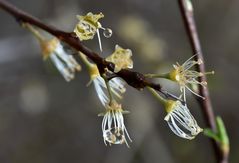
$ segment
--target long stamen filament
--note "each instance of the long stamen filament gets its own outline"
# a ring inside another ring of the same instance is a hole
[[[98,40],[101,53],[102,52],[102,48],[101,39],[99,31],[99,29],[95,30],[97,31]]]
[[[211,72],[206,72],[203,74],[207,75],[211,75],[215,74],[215,71],[209,71]]]

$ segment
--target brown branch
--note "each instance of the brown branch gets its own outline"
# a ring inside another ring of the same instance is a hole
[[[197,31],[196,26],[194,19],[192,4],[191,4],[190,0],[178,0],[179,5],[180,9],[183,19],[187,34],[189,38],[193,54],[193,55],[196,54],[197,59],[201,58],[203,62],[204,61],[201,47],[200,42]],[[204,98],[205,96],[205,100],[198,98],[197,99],[200,105],[204,115],[207,124],[215,133],[217,129],[216,126],[215,116],[213,111],[208,88],[206,87],[200,86],[199,88],[199,92]],[[222,163],[227,163],[228,161],[228,153],[223,153],[219,145],[213,138],[212,140],[211,138],[214,149],[216,156],[217,162]],[[197,66],[197,70],[204,73],[205,71],[205,67],[204,63]],[[199,82],[206,81],[206,77],[204,74],[199,80]]]
[[[38,19],[19,9],[5,0],[0,0],[0,8],[1,8],[12,15],[12,16],[16,18],[17,21],[22,22],[28,23],[38,27],[47,32],[53,35],[62,41],[66,43],[78,51],[82,52],[84,54],[90,59],[97,65],[99,69],[101,74],[105,71],[105,67],[106,68],[113,72],[114,68],[114,64],[106,61],[96,53],[91,50],[82,44],[78,38],[76,37],[74,33],[65,32],[58,29],[52,26],[50,26],[44,23]],[[126,81],[129,85],[139,90],[141,90],[146,87],[150,87],[153,88],[163,94],[164,96],[179,100],[178,99],[178,98],[164,90],[161,89],[161,85],[157,83],[155,83],[151,81],[141,73],[133,71],[126,69],[124,69],[119,72],[115,74],[117,76],[121,78]]]

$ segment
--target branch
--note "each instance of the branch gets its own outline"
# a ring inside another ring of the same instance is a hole
[[[109,69],[110,71],[114,72],[114,64],[106,61],[96,53],[91,50],[82,44],[78,38],[76,37],[74,33],[70,33],[68,32],[62,31],[52,26],[50,26],[44,23],[38,19],[19,9],[5,0],[0,0],[0,8],[1,8],[12,15],[18,22],[23,22],[31,24],[36,26],[41,29],[46,31],[72,47],[76,50],[81,52],[94,62],[98,67],[100,71],[101,75],[105,70],[105,68]],[[167,97],[168,97],[179,100],[176,97],[169,93],[161,89],[161,85],[148,80],[148,78],[146,77],[141,73],[133,71],[126,69],[122,69],[122,70],[115,74],[119,77],[126,81],[129,85],[139,90],[141,90],[146,87],[150,87],[158,91]]]
[[[197,68],[198,71],[203,73],[205,72],[205,68],[203,55],[198,35],[194,18],[192,5],[190,1],[191,0],[178,0],[178,2],[183,19],[187,34],[189,38],[193,54],[194,55],[195,53],[198,60],[200,58],[203,62],[203,64],[198,65]],[[197,99],[200,105],[204,115],[204,117],[208,126],[215,132],[217,130],[216,125],[215,116],[212,107],[211,101],[210,99],[208,87],[199,86],[199,92],[201,96],[205,97],[205,100],[198,98]],[[228,161],[228,152],[227,154],[222,152],[219,145],[214,139],[211,139],[217,159],[217,162],[222,163],[227,163]],[[199,79],[199,82],[205,81],[207,80],[205,75]]]

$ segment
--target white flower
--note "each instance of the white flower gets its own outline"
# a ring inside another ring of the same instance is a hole
[[[183,97],[185,101],[186,99],[186,89],[188,90],[195,95],[199,97],[204,98],[190,88],[190,85],[199,85],[206,86],[207,84],[207,82],[205,81],[199,82],[198,79],[200,77],[207,74],[214,74],[214,71],[204,73],[193,70],[190,70],[193,66],[202,64],[203,63],[201,59],[196,60],[198,61],[192,60],[195,56],[195,54],[181,65],[178,63],[175,65],[173,65],[174,69],[169,74],[169,79],[170,79],[176,82],[180,85],[180,89],[182,93],[183,91]]]
[[[127,138],[131,143],[132,141],[130,137],[124,124],[124,120],[123,115],[124,113],[128,113],[127,111],[123,111],[120,104],[119,104],[115,101],[113,101],[110,106],[108,104],[106,107],[106,112],[99,114],[99,116],[103,116],[102,127],[103,137],[105,145],[110,144],[108,145],[115,144],[121,144],[126,143],[127,147],[129,147],[129,145],[127,141]]]
[[[109,95],[107,89],[107,87],[105,81],[101,76],[99,73],[98,69],[96,65],[92,64],[90,68],[90,73],[91,79],[90,83],[93,82],[95,89],[100,100],[104,107],[105,106],[110,102],[110,100]],[[109,81],[109,86],[113,95],[120,99],[123,97],[121,95],[126,91],[125,84],[120,78],[114,78]]]
[[[163,119],[166,120],[170,128],[174,133],[180,137],[187,139],[192,139],[201,132],[202,132],[202,130],[198,125],[196,121],[190,112],[186,105],[184,105],[179,101],[167,100],[165,107],[166,105],[167,116]]]
[[[41,34],[36,28],[31,25],[27,23],[23,23],[23,27],[24,27],[30,31],[36,37],[40,43],[43,57],[44,60],[51,58],[50,59],[65,79],[67,81],[69,81],[73,79],[75,74],[75,71],[80,71],[81,69],[81,67],[73,57],[73,56],[69,54],[66,52],[61,44],[59,39],[55,38],[48,40],[42,35]]]
[[[48,41],[42,41],[41,44],[42,49],[43,53],[43,58],[46,59],[50,58],[53,63],[65,79],[67,81],[69,81],[73,79],[75,75],[75,71],[80,71],[81,69],[81,67],[73,57],[72,55],[66,53],[66,52],[58,39],[55,38]]]
[[[103,78],[99,75],[93,81],[94,86],[98,96],[101,102],[104,106],[108,104],[110,100],[109,101],[109,96],[107,91],[107,87]],[[116,78],[109,80],[109,85],[113,94],[117,97],[121,99],[122,98],[121,94],[123,94],[126,90],[124,86],[124,85],[123,81],[117,78]]]

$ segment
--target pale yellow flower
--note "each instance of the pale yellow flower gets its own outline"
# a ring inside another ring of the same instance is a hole
[[[116,73],[118,72],[122,69],[127,69],[127,68],[129,69],[133,68],[133,62],[131,58],[132,56],[132,51],[129,49],[124,49],[118,45],[117,46],[116,44],[114,53],[106,58],[106,61],[111,62],[115,64],[114,72]]]
[[[49,58],[53,63],[65,79],[67,81],[69,81],[73,79],[75,75],[75,71],[80,71],[81,69],[81,67],[73,57],[73,56],[67,53],[64,49],[60,42],[57,38],[53,38],[53,39],[40,42],[42,50],[43,58],[45,60]]]
[[[74,30],[74,31],[78,38],[82,41],[82,40],[86,40],[93,39],[93,38],[97,31],[97,29],[101,28],[101,23],[100,25],[99,19],[103,18],[105,16],[101,13],[97,14],[94,14],[90,12],[85,16],[77,15],[77,17],[79,21]]]
[[[103,28],[99,20],[103,18],[105,16],[101,13],[97,14],[94,14],[90,12],[85,16],[77,15],[77,17],[79,21],[78,23],[75,27],[74,32],[78,38],[82,41],[84,40],[88,40],[93,39],[97,32],[98,38],[100,49],[102,52],[101,37],[100,39],[99,29],[103,29],[104,31],[103,33],[106,38],[111,37],[112,33],[112,30],[108,28]]]
[[[198,81],[198,78],[204,75],[209,74],[214,74],[214,71],[204,73],[193,70],[191,70],[192,67],[196,65],[199,65],[203,63],[201,59],[199,59],[196,61],[192,59],[196,56],[193,56],[190,58],[181,65],[178,63],[175,65],[173,65],[174,69],[168,74],[168,78],[173,81],[177,82],[179,84],[181,92],[183,92],[183,96],[185,101],[186,99],[185,95],[186,93],[186,89],[188,90],[195,95],[202,98],[205,98],[201,96],[189,87],[192,85],[199,85],[206,86],[207,84],[207,82],[205,81],[201,81],[203,82]]]

